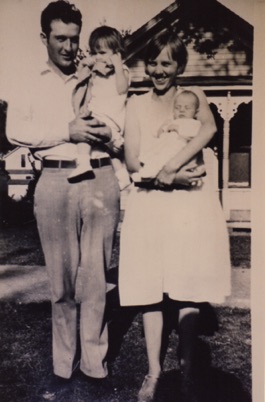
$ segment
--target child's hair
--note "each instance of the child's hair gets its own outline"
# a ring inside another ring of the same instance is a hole
[[[93,54],[97,52],[102,44],[113,51],[113,53],[120,53],[123,60],[125,56],[125,45],[122,36],[117,29],[107,26],[101,26],[92,31],[89,40],[89,44],[90,52]]]
[[[200,104],[198,96],[193,92],[190,90],[183,90],[183,91],[176,95],[174,101],[175,102],[179,96],[184,95],[188,95],[193,97],[195,101],[195,106],[198,111]]]
[[[147,65],[149,61],[156,59],[163,49],[167,46],[170,48],[171,52],[172,59],[178,63],[178,67],[177,74],[181,74],[184,72],[188,59],[188,53],[185,45],[183,42],[175,32],[171,30],[167,30],[153,37],[148,44],[145,50],[145,64]]]

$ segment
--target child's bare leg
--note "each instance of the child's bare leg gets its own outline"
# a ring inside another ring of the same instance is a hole
[[[124,164],[117,158],[112,158],[112,165],[115,172],[116,177],[117,177],[120,189],[120,190],[124,190],[126,188],[131,184],[129,175],[127,170]]]
[[[86,143],[81,142],[76,145],[77,147],[77,156],[76,160],[77,162],[77,166],[71,173],[68,177],[68,181],[70,179],[77,178],[88,172],[92,171],[92,168],[90,160],[91,146],[87,143]]]

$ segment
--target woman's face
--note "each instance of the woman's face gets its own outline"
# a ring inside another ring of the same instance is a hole
[[[149,60],[146,67],[146,70],[152,81],[157,92],[162,93],[166,93],[175,83],[178,67],[178,63],[172,59],[170,47],[166,46],[154,60]]]

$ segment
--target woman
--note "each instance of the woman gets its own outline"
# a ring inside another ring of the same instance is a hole
[[[221,207],[206,178],[200,179],[199,167],[186,165],[212,138],[216,130],[216,126],[204,93],[197,87],[188,88],[198,96],[200,105],[196,118],[202,123],[199,133],[163,167],[149,188],[134,187],[129,197],[121,234],[121,245],[119,285],[121,306],[143,305],[143,320],[149,366],[149,370],[138,395],[138,402],[153,401],[161,372],[160,355],[163,324],[162,309],[162,301],[165,296],[174,301],[179,301],[179,349],[178,353],[183,377],[182,389],[184,400],[196,400],[191,392],[193,380],[193,368],[192,361],[197,332],[199,313],[198,302],[221,303],[230,291],[230,266],[227,230]],[[128,103],[125,133],[125,156],[128,169],[131,173],[138,172],[141,166],[141,161],[152,145],[159,127],[172,116],[174,97],[185,89],[176,86],[176,77],[184,71],[187,61],[187,51],[183,43],[174,32],[166,31],[152,39],[145,52],[146,71],[155,87],[147,94],[132,97]]]

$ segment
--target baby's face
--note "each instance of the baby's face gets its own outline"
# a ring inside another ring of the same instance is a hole
[[[180,94],[176,99],[174,103],[174,109],[173,113],[174,119],[183,118],[194,118],[197,112],[197,104],[196,100],[193,95],[187,94]]]
[[[105,45],[103,41],[100,41],[99,45],[95,50],[93,53],[93,55],[95,59],[98,63],[98,61],[104,62],[108,64],[110,61],[110,57],[114,54],[112,50]]]

